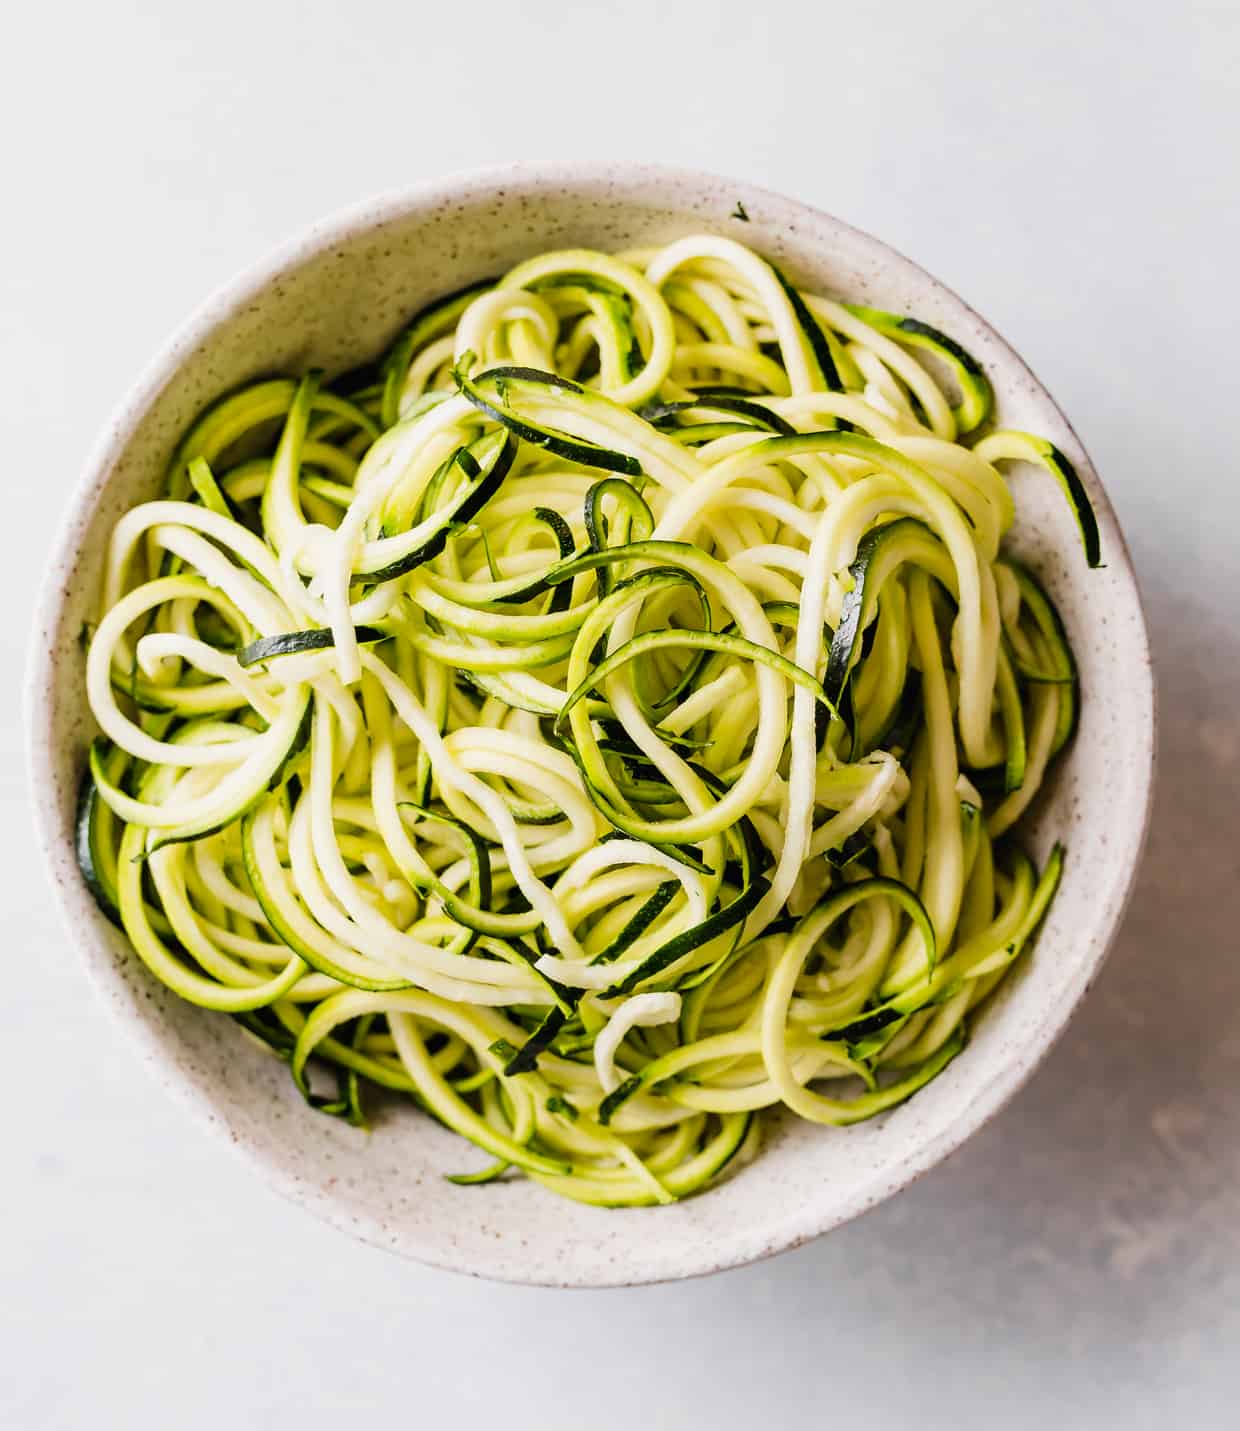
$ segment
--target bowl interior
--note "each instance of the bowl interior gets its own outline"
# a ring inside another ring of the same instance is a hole
[[[952,1150],[1016,1088],[1060,1030],[1104,955],[1122,911],[1145,828],[1153,744],[1152,682],[1140,605],[1120,533],[1086,457],[1055,404],[1005,343],[960,300],[891,249],[825,215],[735,182],[636,166],[528,166],[446,182],[365,207],[317,229],[214,298],[157,362],[103,437],[54,554],[31,670],[32,777],[51,869],[71,930],[107,999],[138,1038],[156,1074],[257,1162],[276,1185],[332,1222],[370,1241],[435,1264],[498,1278],[558,1285],[599,1285],[659,1280],[716,1270],[794,1245],[870,1207]],[[757,1160],[708,1194],[664,1209],[607,1211],[562,1202],[525,1180],[461,1190],[441,1175],[478,1165],[475,1151],[410,1108],[386,1106],[370,1136],[307,1110],[280,1065],[251,1044],[231,1021],[187,1006],[154,982],[84,891],[72,854],[72,805],[92,726],[83,695],[82,623],[90,616],[109,530],[119,513],[157,492],[172,444],[202,405],[248,378],[318,365],[337,371],[373,357],[421,302],[548,247],[649,245],[695,230],[733,236],[778,260],[803,286],[919,316],[961,341],[983,364],[995,388],[1001,423],[1046,434],[1075,461],[1098,508],[1106,569],[1087,572],[1071,516],[1046,475],[1019,469],[1012,477],[1019,517],[1014,548],[1036,568],[1060,605],[1079,664],[1084,699],[1080,730],[1024,836],[1039,857],[1059,837],[1070,851],[1063,885],[1034,951],[980,1020],[970,1049],[910,1104],[848,1131],[780,1125]],[[739,198],[751,221],[731,218]]]

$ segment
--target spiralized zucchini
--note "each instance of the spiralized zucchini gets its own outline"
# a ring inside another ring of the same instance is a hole
[[[311,1106],[361,1125],[375,1088],[395,1089],[490,1156],[463,1184],[519,1170],[565,1196],[603,1205],[660,1204],[700,1189],[758,1146],[761,1110],[783,1105],[817,1124],[849,1124],[895,1106],[937,1075],[962,1047],[971,1014],[1010,970],[1044,914],[1063,864],[1057,848],[1040,874],[1009,836],[1073,731],[1075,671],[1059,618],[1034,576],[1002,553],[1014,508],[1001,461],[1040,461],[1072,500],[1090,563],[1099,561],[1097,528],[1071,464],[1043,439],[990,429],[991,389],[974,359],[925,323],[800,292],[752,250],[704,235],[638,253],[549,252],[428,307],[371,370],[329,384],[320,373],[253,384],[215,403],[182,437],[162,496],[116,522],[87,663],[88,698],[100,730],[82,791],[78,849],[85,878],[155,976],[188,1001],[231,1015],[284,1060]]]

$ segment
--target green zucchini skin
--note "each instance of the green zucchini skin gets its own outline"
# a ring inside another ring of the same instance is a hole
[[[417,349],[431,339],[454,328],[461,315],[475,299],[495,286],[496,279],[486,278],[463,286],[434,300],[419,311],[393,343],[379,365],[378,374],[382,382],[380,415],[383,428],[393,427],[399,419],[399,397],[412,359]]]
[[[680,886],[674,881],[665,881],[659,885],[655,891],[603,951],[594,956],[592,963],[597,964],[614,962],[649,928],[671,901]]]
[[[513,1053],[504,1066],[504,1076],[509,1077],[531,1071],[536,1067],[539,1054],[550,1045],[564,1027],[567,1017],[562,1009],[552,1008],[537,1028],[520,1048]]]
[[[237,656],[238,664],[243,667],[257,666],[281,657],[328,649],[334,646],[334,636],[329,628],[317,628],[303,631],[284,633],[258,639],[244,648]],[[368,626],[355,627],[358,642],[373,643],[388,639],[387,633]]]
[[[105,873],[101,856],[99,823],[106,811],[89,767],[83,774],[80,784],[75,817],[75,851],[82,879],[100,909],[116,927],[123,927],[115,884]]]
[[[940,544],[927,526],[913,518],[903,518],[872,530],[861,542],[849,571],[852,585],[843,598],[839,622],[831,637],[826,672],[823,683],[828,701],[839,705],[852,668],[865,613],[873,609],[878,594],[870,580],[871,571],[883,550],[895,550],[902,545],[909,547],[910,560],[920,553],[937,550]]]
[[[491,450],[481,463],[469,448],[459,447],[440,471],[445,473],[453,467],[459,467],[468,480],[455,499],[435,512],[435,531],[399,557],[377,567],[368,567],[363,561],[357,574],[375,584],[395,580],[432,560],[443,552],[453,526],[471,521],[499,490],[517,455],[517,444],[509,434],[500,445],[490,443]]]
[[[916,317],[899,315],[863,305],[845,304],[846,308],[885,335],[910,346],[930,351],[951,369],[960,389],[961,401],[954,411],[959,431],[964,434],[975,431],[989,419],[993,411],[993,391],[982,365],[957,341]]]
[[[660,975],[675,962],[737,926],[757,905],[770,888],[769,881],[758,875],[731,901],[696,927],[670,940],[652,953],[633,971],[604,991],[603,998],[614,998],[628,993]]]
[[[477,379],[470,378],[462,366],[454,371],[459,390],[483,415],[498,423],[516,438],[581,465],[631,476],[642,476],[641,462],[630,455],[573,437],[554,428],[540,426],[530,420],[521,418],[504,405],[509,391],[522,385],[551,389],[589,399],[587,390],[554,374],[518,366],[502,366],[482,372]]]
[[[1065,454],[1053,444],[1046,442],[1044,452],[1044,463],[1056,477],[1068,498],[1074,512],[1080,531],[1087,564],[1093,569],[1103,565],[1101,558],[1101,542],[1097,520],[1091,501],[1075,468]]]
[[[796,288],[791,284],[779,269],[773,266],[776,277],[790,304],[807,343],[822,382],[828,391],[843,391],[843,384],[827,337]]]
[[[729,414],[744,418],[752,426],[785,436],[796,436],[796,430],[790,423],[770,409],[743,393],[735,393],[717,388],[702,388],[692,399],[648,405],[641,414],[657,426],[674,430],[680,419],[696,412]]]
[[[1023,603],[1032,613],[1035,623],[1050,652],[1051,664],[1049,669],[1016,667],[1023,681],[1036,684],[1053,684],[1059,688],[1059,714],[1050,754],[1053,759],[1069,744],[1076,730],[1080,707],[1078,674],[1074,656],[1060,613],[1041,584],[1029,568],[1009,557],[1004,562],[1013,573],[1019,586]]]
[[[1078,528],[1087,564],[1090,568],[1102,567],[1101,539],[1097,518],[1088,494],[1075,468],[1065,454],[1049,440],[1022,432],[1003,430],[987,434],[974,448],[975,453],[986,461],[1018,460],[1040,465],[1054,477],[1071,508]]]

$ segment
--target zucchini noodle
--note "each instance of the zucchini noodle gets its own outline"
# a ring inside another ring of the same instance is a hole
[[[936,1076],[964,1046],[970,1020],[1036,932],[1061,875],[1059,846],[1039,873],[1011,836],[1074,727],[1078,696],[1072,654],[1049,596],[1001,546],[1015,515],[1005,462],[1040,464],[1070,500],[1090,565],[1101,560],[1096,522],[1071,463],[1043,438],[995,429],[986,375],[958,344],[921,321],[801,292],[758,254],[728,239],[689,235],[655,251],[545,253],[424,308],[373,367],[330,383],[320,372],[250,384],[201,414],[176,446],[162,496],[123,515],[114,528],[86,666],[86,690],[99,730],[81,792],[77,850],[85,879],[151,972],[187,1001],[230,1015],[282,1060],[311,1107],[363,1127],[376,1089],[394,1090],[488,1154],[487,1166],[453,1177],[470,1186],[519,1172],[568,1197],[605,1206],[661,1204],[701,1189],[758,1148],[763,1110],[781,1107],[818,1124],[849,1125],[897,1105]]]

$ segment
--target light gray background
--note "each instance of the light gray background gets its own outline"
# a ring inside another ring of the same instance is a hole
[[[769,4],[272,3],[138,4],[26,6],[8,31],[0,103],[0,460],[3,464],[3,879],[3,1215],[0,1221],[0,1425],[6,1428],[344,1428],[357,1416],[468,1428],[770,1426],[1151,1428],[1190,1414],[1195,1428],[1234,1428],[1240,1418],[1240,898],[1240,679],[1236,356],[1240,11],[1233,3],[987,3]],[[56,520],[96,430],[154,349],[205,293],[289,233],[355,198],[461,167],[534,156],[658,159],[736,174],[816,203],[899,246],[964,295],[1016,345],[1074,419],[1112,494],[1144,580],[1163,698],[1162,774],[1149,855],[1131,914],[1107,970],[1072,1029],[1016,1103],[949,1163],[870,1217],[783,1259],[705,1282],[616,1293],[567,1294],[488,1286],[406,1264],[352,1243],[281,1202],[154,1089],[86,986],[44,885],[27,818],[17,692],[33,594]]]

